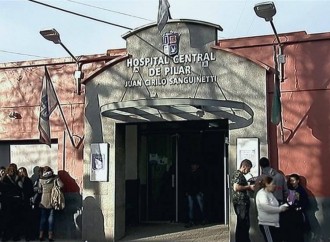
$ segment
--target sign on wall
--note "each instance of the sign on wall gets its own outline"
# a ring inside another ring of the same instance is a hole
[[[240,166],[241,161],[245,159],[249,159],[252,163],[252,167],[250,173],[246,175],[246,178],[249,179],[253,177],[259,176],[259,139],[257,138],[237,138],[237,168],[241,167]]]
[[[90,181],[108,181],[108,170],[109,150],[109,144],[107,143],[92,143],[91,146],[91,161],[90,168],[91,166],[90,173]]]

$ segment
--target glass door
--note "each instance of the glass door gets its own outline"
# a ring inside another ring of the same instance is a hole
[[[149,134],[146,136],[147,144],[147,167],[147,221],[176,221],[176,154],[175,140],[172,135],[164,134]]]
[[[187,199],[185,195],[185,187],[187,174],[190,170],[190,165],[191,161],[199,161],[201,170],[205,175],[204,203],[207,220],[214,223],[224,223],[227,206],[226,199],[226,151],[223,138],[227,136],[228,129],[224,121],[213,121],[211,125],[206,121],[175,122],[144,124],[140,126],[139,145],[139,166],[140,194],[139,207],[140,221],[162,221],[185,222],[187,219]]]

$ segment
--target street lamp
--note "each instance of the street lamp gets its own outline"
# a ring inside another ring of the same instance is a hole
[[[72,58],[73,58],[77,65],[77,69],[74,74],[74,76],[77,82],[77,94],[80,95],[81,93],[81,80],[83,77],[84,76],[81,70],[82,68],[82,63],[80,63],[78,59],[70,52],[62,42],[60,38],[60,34],[53,28],[54,29],[45,30],[41,30],[40,33],[45,39],[51,41],[56,44],[60,44]]]
[[[281,43],[274,25],[272,19],[273,21],[273,17],[276,13],[276,8],[273,2],[262,2],[264,3],[259,3],[254,6],[254,10],[257,16],[265,19],[266,22],[270,22],[273,30],[277,39],[279,45]]]
[[[272,28],[274,32],[275,36],[277,40],[278,50],[278,56],[277,54],[277,50],[275,46],[273,46],[274,50],[275,77],[274,88],[273,106],[275,102],[280,106],[277,108],[272,108],[272,116],[271,120],[276,124],[281,123],[281,138],[284,143],[284,137],[283,130],[281,113],[280,92],[280,82],[283,82],[284,78],[283,77],[283,71],[285,60],[285,55],[283,55],[282,44],[280,40],[275,27],[273,23],[273,17],[276,13],[276,8],[273,2],[263,2],[255,5],[254,10],[257,16],[261,18],[264,18],[266,22],[270,22]]]
[[[284,81],[283,72],[283,66],[286,62],[285,55],[283,55],[282,44],[280,40],[273,22],[273,17],[276,13],[276,8],[273,2],[261,2],[263,3],[259,3],[254,6],[254,10],[257,16],[265,19],[266,22],[270,22],[272,28],[278,43],[278,53],[277,57],[273,58],[275,59],[276,71],[278,71],[280,76],[280,81],[282,82]],[[277,69],[278,65],[279,62],[280,66],[279,64],[279,70]]]
[[[283,65],[286,61],[285,59],[285,55],[283,55],[282,44],[280,40],[273,22],[273,17],[276,13],[276,8],[273,2],[261,2],[263,3],[259,3],[254,6],[254,10],[257,16],[261,18],[264,18],[266,22],[270,22],[272,28],[278,43],[279,51],[276,61],[276,66],[279,62],[280,63],[279,70],[275,70],[280,72],[280,79],[282,83],[283,81]]]

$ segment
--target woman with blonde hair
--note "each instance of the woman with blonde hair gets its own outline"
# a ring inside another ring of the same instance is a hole
[[[53,171],[48,165],[43,168],[43,173],[39,181],[39,190],[42,194],[40,203],[39,208],[40,206],[40,227],[39,240],[44,242],[44,233],[47,229],[48,233],[48,241],[54,241],[54,221],[55,223],[54,216],[54,209],[51,204],[51,192],[53,187],[55,184],[62,188],[64,185],[57,175],[55,175]]]

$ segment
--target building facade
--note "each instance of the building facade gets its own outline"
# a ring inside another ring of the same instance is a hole
[[[67,210],[59,215],[58,229],[65,238],[81,238],[90,241],[117,241],[125,235],[125,227],[131,224],[154,221],[170,221],[183,222],[187,219],[184,192],[185,175],[191,161],[197,160],[207,175],[205,194],[205,208],[209,222],[228,224],[232,232],[235,226],[235,216],[232,210],[228,178],[242,158],[249,157],[253,162],[253,174],[258,175],[258,159],[262,156],[270,157],[272,165],[287,174],[298,173],[306,180],[310,198],[314,202],[309,214],[314,235],[329,236],[325,229],[329,222],[329,195],[324,187],[326,183],[328,126],[328,83],[327,52],[330,34],[307,35],[304,31],[280,35],[286,60],[281,88],[283,127],[272,124],[270,119],[274,82],[273,36],[263,36],[219,41],[218,34],[222,26],[195,20],[170,20],[160,34],[156,24],[152,24],[130,31],[123,36],[127,43],[126,50],[109,51],[107,55],[89,57],[84,68],[83,95],[76,95],[73,74],[76,66],[72,63],[54,63],[50,61],[47,65],[74,140],[73,145],[58,111],[51,118],[52,148],[39,143],[38,121],[43,66],[35,66],[38,62],[3,64],[1,68],[1,143],[2,165],[12,162],[29,167],[31,173],[34,167],[49,164],[57,171],[66,184]],[[253,225],[250,233],[255,242],[259,237],[255,215],[252,210]],[[18,112],[22,118],[12,120],[8,117],[11,112]]]

